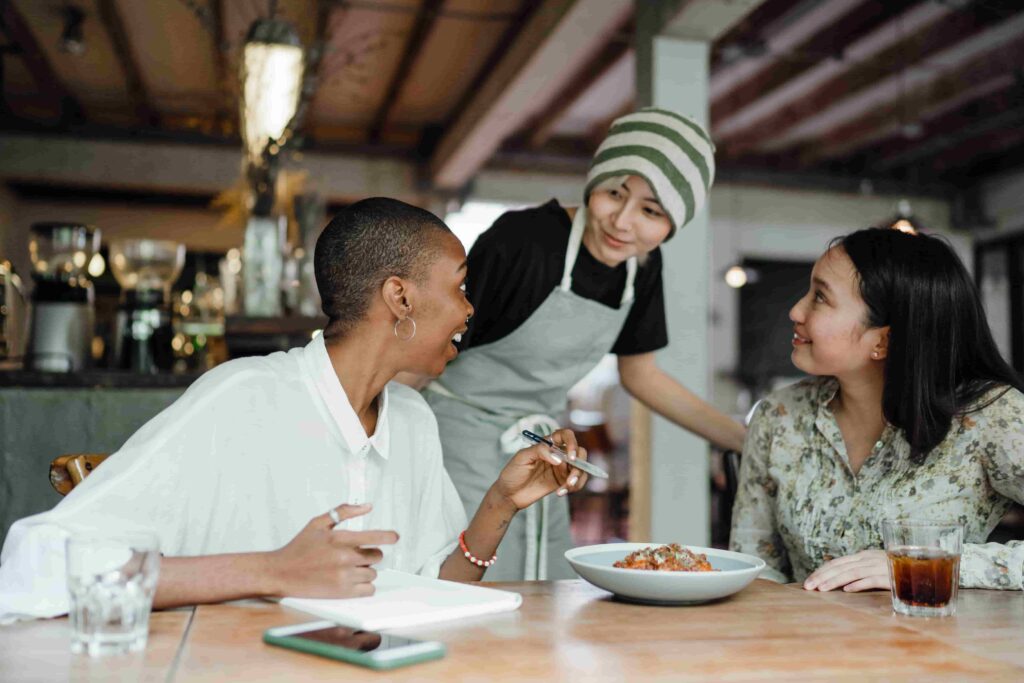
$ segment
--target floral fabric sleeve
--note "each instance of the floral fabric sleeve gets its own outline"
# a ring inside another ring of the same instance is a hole
[[[773,418],[769,411],[769,401],[765,400],[758,407],[750,424],[743,451],[737,493],[733,508],[730,541],[730,549],[761,557],[768,565],[760,577],[782,583],[792,582],[792,577],[788,554],[776,526],[774,499],[777,493],[777,483],[769,476],[768,465],[772,442]]]
[[[1024,586],[1022,579],[1022,567],[1024,567],[1024,541],[1010,541],[1006,544],[995,543],[975,544],[965,544],[961,560],[961,570],[960,585],[964,588],[981,588],[990,589],[1021,590]]]
[[[986,409],[979,442],[975,443],[991,485],[997,492],[1019,503],[1024,503],[1024,395],[1011,389]],[[965,544],[961,560],[961,586],[967,588],[1022,590],[1024,585],[1024,541],[1015,540],[1006,543]]]

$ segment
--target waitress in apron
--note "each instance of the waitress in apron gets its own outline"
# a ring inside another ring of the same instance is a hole
[[[609,351],[618,355],[622,384],[631,394],[663,416],[725,447],[741,449],[744,428],[698,398],[656,366],[653,352],[667,345],[659,244],[684,226],[703,205],[714,176],[713,146],[706,132],[696,123],[673,112],[650,108],[616,119],[593,160],[586,182],[583,206],[572,215],[554,200],[540,207],[506,213],[478,239],[468,255],[467,293],[476,313],[462,339],[460,356],[423,392],[437,416],[446,467],[468,511],[476,509],[508,458],[523,446],[523,429],[546,435],[559,427],[555,419],[566,407],[568,390],[591,371]],[[498,551],[504,560],[487,571],[485,580],[559,579],[575,577],[562,554],[572,546],[567,499],[549,496],[515,519]]]

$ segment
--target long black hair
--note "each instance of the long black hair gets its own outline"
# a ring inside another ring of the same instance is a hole
[[[994,387],[1024,389],[1020,376],[1002,358],[992,336],[978,292],[963,264],[945,240],[922,234],[908,234],[894,229],[868,228],[836,239],[832,245],[843,248],[858,272],[861,295],[869,311],[868,327],[889,327],[889,344],[884,370],[883,413],[888,422],[902,430],[911,447],[911,458],[919,463],[947,436],[954,418],[985,407],[1005,392],[1000,392],[982,404],[981,399]]]

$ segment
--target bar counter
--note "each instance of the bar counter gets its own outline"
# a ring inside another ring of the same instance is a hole
[[[176,388],[184,389],[199,377],[200,373],[178,374],[167,373],[155,374],[141,374],[124,371],[100,370],[92,370],[73,373],[63,373],[21,370],[0,371],[0,388],[14,387],[35,388],[102,388],[106,389],[139,388],[151,389]]]
[[[117,450],[138,428],[177,399],[198,376],[169,374],[149,375],[97,370],[79,373],[50,373],[19,370],[0,371],[0,543],[4,539],[11,524],[20,518],[50,509],[61,499],[49,482],[49,464],[55,458],[66,453],[109,453]]]

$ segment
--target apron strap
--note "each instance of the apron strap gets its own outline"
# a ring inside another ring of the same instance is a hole
[[[525,509],[525,529],[524,580],[545,580],[548,575],[548,539],[549,495]],[[542,414],[533,414],[519,419],[500,436],[500,444],[503,451],[507,456],[511,456],[523,446],[529,445],[522,435],[522,430],[527,429],[541,435],[545,436],[558,429],[558,424],[552,417]]]
[[[459,401],[465,404],[488,413],[491,412],[480,406],[459,396],[442,385],[437,379],[431,381],[426,385],[425,390],[439,394],[447,398]]]
[[[524,561],[524,580],[546,580],[548,576],[548,513],[550,496],[546,496],[525,510],[526,515],[525,522],[526,531]]]
[[[626,266],[627,268],[627,277],[620,304],[621,306],[625,306],[631,304],[634,298],[634,284],[638,265],[636,257],[632,257],[627,260]]]
[[[588,213],[586,206],[580,206],[574,216],[566,252],[562,277],[559,287],[564,292],[570,292],[572,283],[572,274],[582,241],[586,227]],[[620,302],[622,306],[631,304],[634,298],[634,285],[638,265],[636,257],[631,257],[626,261],[627,273],[626,282]]]
[[[585,230],[587,221],[587,210],[586,206],[580,206],[577,210],[573,220],[566,252],[562,277],[560,287],[564,292],[569,292],[571,288],[572,278],[572,273],[580,247]]]

